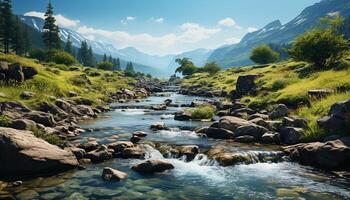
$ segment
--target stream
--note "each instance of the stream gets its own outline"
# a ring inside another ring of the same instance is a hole
[[[85,170],[73,170],[50,177],[42,178],[26,181],[19,187],[14,188],[10,193],[15,193],[17,199],[192,199],[322,199],[350,199],[349,182],[321,172],[313,168],[286,161],[277,163],[258,163],[247,165],[239,165],[228,167],[219,166],[216,162],[207,158],[204,154],[199,154],[192,162],[187,162],[183,159],[164,158],[160,152],[148,145],[147,159],[165,159],[174,165],[175,169],[164,173],[149,175],[142,175],[131,170],[132,166],[143,161],[135,159],[113,159],[103,163],[87,165]],[[224,143],[221,141],[198,137],[192,130],[199,127],[208,126],[211,122],[177,121],[173,120],[173,113],[183,108],[170,108],[165,111],[153,111],[141,109],[117,109],[104,114],[97,119],[86,121],[80,125],[85,129],[95,129],[96,131],[83,133],[77,140],[85,141],[94,139],[103,144],[111,143],[110,135],[119,135],[119,140],[129,140],[133,131],[145,131],[148,135],[142,140],[165,142],[172,144],[185,145],[193,144],[199,146],[201,153],[218,143]],[[169,97],[152,96],[138,103],[120,104],[115,104],[111,106],[135,106],[159,104],[170,97],[175,104],[188,104],[195,100],[205,100],[199,97],[185,96],[171,93]],[[231,143],[227,142],[227,146],[235,151],[247,152],[262,151],[272,152],[277,151],[278,147],[274,146],[256,145]],[[111,167],[122,171],[128,174],[128,179],[118,182],[106,182],[101,177],[103,167]],[[162,121],[171,129],[164,131],[150,131],[150,124]]]

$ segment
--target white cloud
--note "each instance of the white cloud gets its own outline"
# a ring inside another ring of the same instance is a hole
[[[229,17],[226,18],[218,21],[218,25],[225,27],[233,27],[238,29],[242,29],[242,27],[237,24],[234,19],[233,19]]]
[[[54,15],[54,16],[56,20],[56,24],[63,27],[75,27],[81,22],[78,20],[73,20],[66,17],[60,14],[56,14],[58,15]],[[45,19],[45,13],[41,12],[32,11],[24,14],[24,16],[29,16],[38,17],[44,19]]]
[[[132,21],[136,19],[137,18],[133,16],[130,16],[126,17],[127,22],[128,21]]]
[[[211,28],[213,29],[203,27],[198,24],[194,23],[189,23],[189,22],[181,25],[181,28],[184,32],[180,35],[178,36],[179,40],[184,42],[187,43],[194,43],[208,38],[214,34],[215,34],[221,31],[221,29],[217,28]]]
[[[233,38],[229,38],[225,40],[225,43],[228,44],[235,44],[240,42],[240,39],[235,37],[231,37]]]
[[[163,23],[164,22],[164,18],[158,18],[153,20],[158,23]]]
[[[254,27],[248,27],[247,30],[249,33],[257,31],[258,29]]]
[[[128,22],[136,20],[136,17],[132,16],[128,16],[124,19],[120,20],[120,22],[123,26],[124,25],[128,24]]]

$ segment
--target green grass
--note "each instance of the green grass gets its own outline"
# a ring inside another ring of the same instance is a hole
[[[210,119],[214,116],[215,112],[215,108],[213,106],[209,105],[204,105],[193,109],[189,109],[189,112],[191,112],[191,115],[193,119],[201,120],[202,119]]]
[[[0,127],[6,127],[10,125],[10,120],[7,116],[1,115],[0,116]]]
[[[129,77],[125,77],[120,71],[115,73],[97,69],[78,66],[69,66],[52,63],[48,63],[40,64],[38,61],[14,55],[8,55],[0,54],[0,60],[12,63],[18,62],[24,66],[28,66],[33,67],[38,70],[39,73],[33,79],[25,81],[23,84],[18,85],[10,84],[11,85],[0,84],[0,91],[6,95],[6,98],[0,98],[0,102],[5,101],[18,101],[30,107],[39,101],[51,101],[51,96],[54,96],[58,98],[67,97],[69,91],[73,91],[83,98],[89,98],[93,100],[101,99],[102,100],[106,100],[109,93],[114,92],[122,88],[130,88],[129,83],[133,83],[134,79]],[[29,100],[22,100],[19,95],[24,91],[34,92],[36,94],[34,98]],[[90,74],[97,75],[95,74],[100,74],[100,76],[90,76]],[[97,105],[100,101],[96,101]]]
[[[60,137],[54,134],[46,134],[43,130],[36,128],[38,127],[34,127],[29,131],[32,131],[34,136],[37,136],[35,137],[40,138],[46,141],[51,144],[56,145],[60,145],[63,141]]]

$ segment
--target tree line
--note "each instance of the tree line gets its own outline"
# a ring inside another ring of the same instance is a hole
[[[107,59],[106,53],[103,57],[102,61],[98,61],[94,55],[92,47],[88,43],[87,41],[82,41],[79,49],[74,48],[71,35],[69,34],[65,42],[62,41],[60,37],[60,30],[56,22],[54,15],[54,8],[50,0],[45,13],[45,19],[42,34],[42,41],[45,47],[44,49],[31,48],[31,44],[28,33],[29,29],[29,26],[22,22],[19,16],[12,13],[12,0],[0,0],[0,47],[5,54],[12,53],[22,56],[28,56],[40,60],[40,61],[53,62],[61,64],[71,65],[78,62],[84,66],[95,67],[106,70],[121,70],[120,58],[114,58],[110,55]],[[133,64],[129,61],[126,66],[125,72],[130,75],[135,75]]]

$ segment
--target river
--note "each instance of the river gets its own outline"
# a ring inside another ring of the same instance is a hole
[[[199,154],[192,162],[186,162],[182,159],[165,158],[156,150],[149,146],[147,159],[165,159],[175,166],[174,170],[159,174],[151,175],[141,175],[131,170],[131,166],[143,161],[134,159],[115,159],[102,163],[89,165],[83,170],[74,170],[50,177],[24,181],[23,185],[14,189],[10,192],[16,193],[18,199],[331,199],[350,199],[349,183],[345,180],[323,173],[313,168],[290,162],[245,164],[228,167],[221,167],[215,161],[207,159],[204,154]],[[133,131],[145,131],[149,135],[143,140],[152,141],[160,141],[175,144],[194,144],[199,146],[201,152],[222,141],[213,140],[199,137],[191,131],[197,127],[207,126],[210,122],[177,121],[173,120],[173,113],[182,108],[170,108],[165,111],[152,111],[140,109],[117,109],[104,114],[96,119],[84,122],[80,125],[86,129],[92,128],[100,130],[82,134],[78,139],[82,141],[95,139],[101,143],[110,143],[109,137],[116,134],[120,136],[119,140],[129,140]],[[162,103],[165,99],[170,98],[177,104],[189,103],[202,98],[172,94],[168,97],[152,96],[138,103],[127,104],[134,106],[157,104]],[[103,167],[111,167],[125,172],[129,175],[126,180],[119,182],[106,182],[101,177]],[[275,151],[278,147],[260,145],[256,146],[233,143],[224,144],[237,151],[245,152],[260,151]],[[162,121],[172,130],[154,132],[148,129],[151,123]],[[113,104],[113,106],[125,106],[126,104]]]

